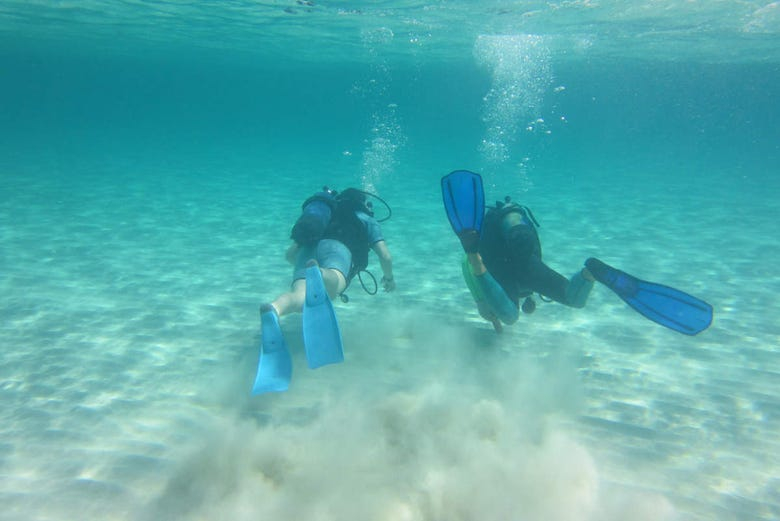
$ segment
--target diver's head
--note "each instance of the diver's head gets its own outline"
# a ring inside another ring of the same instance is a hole
[[[361,211],[373,216],[372,205],[367,199],[366,192],[355,188],[348,188],[339,193],[338,200],[342,202],[346,202],[357,210]]]
[[[338,197],[340,200],[365,204],[366,200],[366,196],[364,192],[355,188],[348,188],[339,193]]]
[[[537,251],[537,239],[532,229],[528,225],[519,224],[506,229],[503,233],[508,253],[514,262],[519,263],[524,263]]]

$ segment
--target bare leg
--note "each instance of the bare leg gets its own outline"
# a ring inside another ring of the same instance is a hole
[[[279,317],[292,313],[297,313],[301,312],[305,301],[306,291],[306,283],[305,279],[297,279],[293,284],[291,291],[279,295],[271,304]],[[331,300],[335,299],[346,287],[346,281],[344,276],[340,271],[329,268],[320,268],[325,286]],[[317,265],[316,261],[312,260],[306,266]]]
[[[335,299],[346,287],[346,281],[344,275],[338,270],[327,268],[320,268],[322,273],[324,284],[331,300]]]
[[[335,299],[346,287],[346,280],[343,274],[338,270],[330,268],[324,268],[320,267],[320,269],[325,287],[331,300]],[[307,262],[307,267],[318,265],[316,261],[313,259]]]
[[[294,282],[291,291],[285,293],[277,297],[271,304],[277,313],[279,317],[283,316],[290,313],[301,312],[305,299],[305,294],[306,284],[305,279],[299,279]]]

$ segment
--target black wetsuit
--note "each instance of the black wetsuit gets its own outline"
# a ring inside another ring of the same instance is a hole
[[[534,225],[517,205],[507,205],[501,208],[491,208],[485,216],[479,250],[486,268],[517,306],[521,298],[537,293],[561,303],[569,305],[566,295],[569,280],[543,263],[542,258],[541,245]]]

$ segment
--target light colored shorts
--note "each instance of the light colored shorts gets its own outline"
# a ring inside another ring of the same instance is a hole
[[[321,267],[335,269],[342,273],[346,279],[350,271],[352,260],[350,251],[342,242],[332,239],[322,239],[313,247],[304,247],[299,251],[293,274],[293,281],[305,278],[306,263],[311,259],[315,259]]]

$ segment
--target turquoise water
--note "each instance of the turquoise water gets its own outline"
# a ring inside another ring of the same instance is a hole
[[[780,164],[778,6],[774,3],[614,3],[569,2],[391,3],[232,2],[223,4],[11,2],[0,8],[0,497],[5,520],[133,519],[620,520],[766,520],[780,518],[780,349],[777,208]],[[681,288],[713,303],[716,321],[697,337],[684,337],[641,318],[604,287],[597,287],[583,311],[545,303],[499,336],[478,316],[460,276],[460,252],[441,208],[439,177],[460,167],[482,172],[490,200],[509,195],[535,210],[547,263],[567,275],[595,255],[640,277]],[[395,261],[396,292],[372,297],[353,286],[348,304],[336,304],[344,338],[346,363],[312,371],[305,368],[299,315],[281,322],[296,365],[288,393],[249,397],[259,350],[259,306],[287,288],[291,271],[283,256],[301,201],[323,185],[372,189],[391,204],[394,217],[383,228]]]

